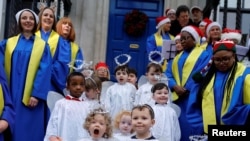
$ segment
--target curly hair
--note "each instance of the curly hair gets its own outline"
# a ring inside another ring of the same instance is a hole
[[[98,109],[95,109],[91,112],[90,112],[85,120],[85,122],[83,126],[84,128],[85,129],[89,131],[89,128],[96,115],[102,115],[104,117],[105,121],[107,127],[105,132],[103,136],[103,138],[107,138],[107,139],[112,137],[113,132],[112,128],[113,128],[110,115],[103,110],[105,109],[100,108],[96,108]]]

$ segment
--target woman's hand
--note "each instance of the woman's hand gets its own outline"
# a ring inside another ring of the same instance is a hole
[[[29,104],[28,106],[34,108],[32,107],[36,107],[39,101],[38,99],[34,97],[30,97]]]
[[[4,120],[0,120],[0,133],[1,133],[7,129],[8,127],[8,122]]]
[[[186,95],[187,93],[187,91],[184,87],[176,85],[176,86],[173,87],[175,92],[177,93],[177,95],[181,97],[182,96]]]

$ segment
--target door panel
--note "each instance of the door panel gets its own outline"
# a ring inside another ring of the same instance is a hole
[[[155,18],[162,15],[163,11],[164,0],[111,0],[110,3],[109,19],[108,30],[108,39],[107,46],[106,61],[110,69],[111,74],[111,78],[114,82],[114,70],[117,65],[114,60],[115,57],[121,54],[127,54],[131,55],[131,59],[128,65],[133,68],[137,70],[138,76],[145,74],[147,63],[148,65],[148,57],[146,51],[146,40],[148,36],[156,32],[155,25],[156,27]],[[137,9],[143,12],[148,16],[149,20],[145,31],[143,35],[139,37],[132,37],[127,35],[124,31],[123,24],[126,13],[130,12],[134,9]]]

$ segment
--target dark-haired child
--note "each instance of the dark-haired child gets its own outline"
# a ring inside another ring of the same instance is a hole
[[[67,86],[66,86],[69,93],[65,98],[61,99],[56,102],[54,110],[53,110],[48,124],[46,133],[44,141],[59,141],[63,140],[68,141],[75,141],[85,137],[89,136],[86,130],[82,128],[83,122],[89,112],[89,107],[90,107],[88,103],[84,102],[81,96],[85,89],[85,79],[84,75],[80,72],[72,72],[67,78]]]
[[[133,68],[128,68],[129,73],[128,74],[128,82],[129,82],[134,85],[135,85],[136,89],[138,89],[137,78],[138,80],[137,75],[137,71]]]
[[[128,82],[127,83],[128,75],[128,67],[125,65],[120,66],[116,67],[115,72],[117,83],[115,83],[107,89],[107,90],[104,103],[109,111],[112,118],[112,120],[114,120],[116,115],[121,111],[124,110],[131,110],[133,106],[134,98],[136,91],[136,90],[135,86]]]
[[[153,135],[160,141],[179,141],[181,136],[179,123],[177,114],[175,110],[168,104],[167,103],[169,98],[170,98],[168,86],[164,83],[157,83],[152,87],[151,91],[153,94],[153,99],[155,100],[156,104],[153,106],[152,107],[154,111],[155,115],[155,122],[156,122],[153,127],[152,130]]]

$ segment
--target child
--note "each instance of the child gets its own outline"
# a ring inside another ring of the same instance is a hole
[[[100,78],[102,82],[107,81],[111,80],[110,79],[110,76],[109,69],[106,63],[101,61],[99,62],[95,65],[95,74]]]
[[[106,111],[102,108],[97,108],[92,111],[92,112],[88,114],[87,118],[85,120],[84,127],[89,133],[91,137],[82,139],[78,141],[118,141],[113,138],[112,137],[112,129],[111,118],[108,113],[107,111]]]
[[[137,80],[137,71],[134,69],[133,68],[129,68],[128,81],[129,82],[134,85],[135,85],[136,89],[138,89]]]
[[[102,86],[102,82],[99,77],[95,76],[91,75],[93,76],[87,77],[86,76],[85,83],[85,93],[84,91],[83,97],[84,101],[91,102],[89,103],[95,104],[93,103],[98,103],[100,99],[100,94]]]
[[[153,98],[156,102],[156,104],[152,107],[154,111],[155,115],[155,120],[156,124],[153,126],[152,131],[153,135],[160,141],[179,141],[181,136],[178,118],[176,111],[172,108],[170,106],[167,102],[169,98],[169,90],[167,85],[163,83],[156,83],[152,88]]]
[[[57,101],[54,110],[53,110],[48,124],[46,133],[44,141],[59,141],[63,140],[68,141],[75,141],[80,139],[84,137],[88,137],[89,136],[87,132],[87,131],[82,128],[83,121],[86,117],[89,112],[89,107],[88,103],[84,102],[83,103],[82,94],[85,89],[85,79],[84,75],[80,72],[73,72],[68,76],[67,81],[67,89],[69,93],[66,97],[62,99]]]
[[[135,130],[135,135],[130,138],[132,139],[138,139],[149,140],[153,140],[158,141],[151,133],[150,128],[154,125],[155,121],[154,116],[154,112],[152,108],[147,104],[143,104],[145,105],[141,105],[135,106],[132,110],[131,116],[132,118],[132,125],[134,132]]]
[[[129,111],[121,111],[116,117],[114,122],[114,126],[116,130],[117,128],[117,133],[114,134],[114,137],[122,141],[126,141],[126,140],[130,139],[131,135],[133,132],[132,127],[131,112]]]
[[[133,106],[134,98],[136,91],[136,90],[135,86],[128,82],[127,83],[128,75],[128,67],[125,65],[119,66],[119,64],[117,68],[116,66],[115,72],[116,78],[118,82],[113,84],[113,85],[108,88],[106,93],[105,100],[105,104],[110,113],[113,121],[115,117],[120,111],[125,110],[131,110]]]
[[[153,101],[152,96],[151,89],[154,84],[158,82],[158,81],[155,76],[161,76],[163,72],[162,70],[162,66],[160,64],[154,63],[149,63],[146,70],[146,74],[147,82],[139,87],[139,88],[136,93],[135,105],[141,104],[145,104],[154,105],[154,99]]]

